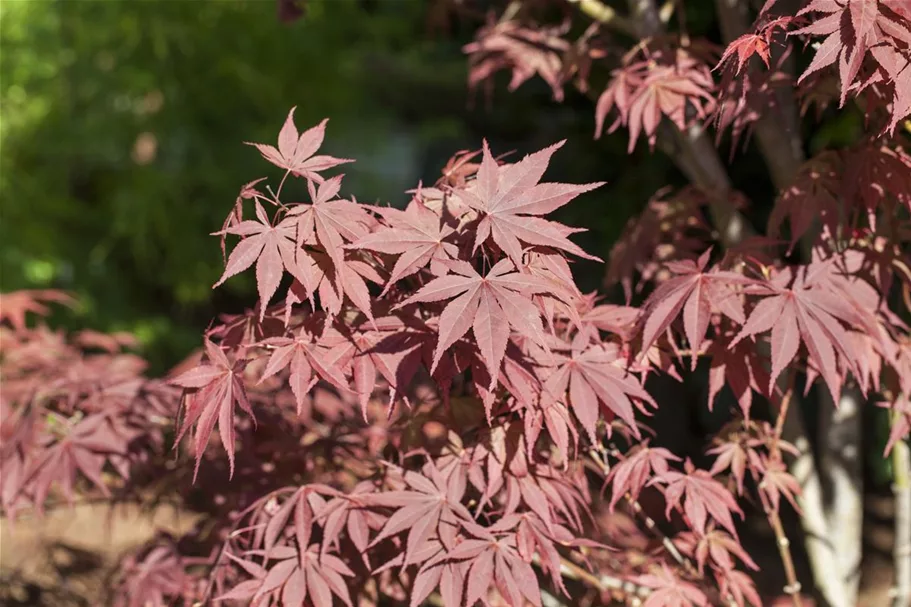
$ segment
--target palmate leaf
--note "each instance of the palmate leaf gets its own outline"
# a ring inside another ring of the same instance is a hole
[[[451,227],[441,223],[440,217],[425,206],[419,198],[415,198],[404,211],[390,207],[373,209],[382,216],[388,225],[373,232],[346,246],[349,249],[366,249],[383,253],[399,255],[383,292],[385,294],[394,283],[417,272],[429,264],[433,273],[439,275],[446,273],[446,267],[439,262],[456,258],[458,253],[457,245],[446,240],[456,231]]]
[[[540,312],[529,299],[531,295],[550,292],[551,287],[545,280],[535,276],[519,273],[509,259],[504,259],[495,264],[483,278],[470,264],[463,261],[448,262],[452,273],[433,280],[396,307],[419,303],[436,302],[451,299],[439,318],[439,336],[432,363],[431,372],[435,370],[444,352],[471,329],[491,378],[490,387],[496,385],[511,329],[543,344],[544,331]]]
[[[715,576],[718,581],[720,590],[723,596],[731,596],[738,607],[747,607],[753,605],[762,605],[762,600],[754,582],[746,572],[732,569],[724,571],[716,571]]]
[[[612,511],[619,499],[628,493],[633,500],[637,500],[641,491],[652,477],[662,475],[669,471],[669,462],[681,460],[665,448],[655,447],[650,447],[646,439],[641,447],[637,447],[621,461],[613,466],[604,482],[610,482],[612,490],[612,496],[609,506]]]
[[[105,465],[113,457],[126,455],[129,442],[138,433],[127,428],[117,428],[108,416],[95,414],[75,423],[60,440],[52,444],[25,472],[22,479],[31,479],[30,491],[39,510],[43,510],[45,500],[53,483],[59,484],[66,499],[72,503],[74,497],[74,487],[78,476],[83,476],[106,497],[111,495],[101,473]]]
[[[225,269],[220,279],[213,285],[213,289],[256,263],[256,274],[257,286],[260,298],[260,321],[264,317],[266,308],[279,285],[284,271],[288,271],[293,276],[305,284],[313,282],[308,269],[309,264],[301,263],[304,253],[297,250],[295,243],[295,231],[294,226],[283,223],[273,227],[261,204],[256,199],[255,206],[257,221],[247,220],[216,233],[220,235],[229,234],[239,235],[244,238],[235,246],[227,260]]]
[[[471,57],[471,68],[469,76],[469,87],[473,89],[501,69],[510,69],[513,74],[508,88],[513,91],[537,73],[551,88],[555,100],[563,101],[563,83],[566,77],[562,56],[571,51],[570,43],[560,37],[567,32],[565,27],[549,28],[541,27],[535,28],[525,27],[512,19],[504,22],[489,25],[478,32],[477,40],[462,48]]]
[[[321,346],[319,337],[310,332],[309,327],[301,327],[295,337],[268,338],[260,344],[272,348],[272,352],[260,379],[260,384],[286,367],[290,368],[289,384],[296,401],[299,415],[307,394],[320,379],[327,381],[343,393],[351,393],[347,380],[327,356],[327,349]]]
[[[668,267],[676,275],[660,285],[643,306],[644,323],[642,351],[647,351],[665,331],[682,311],[686,337],[690,344],[693,370],[713,312],[719,311],[736,322],[743,323],[745,319],[741,301],[732,287],[754,284],[753,280],[733,272],[717,271],[705,272],[711,250],[703,252],[697,262],[686,260],[668,263]]]
[[[337,198],[341,185],[343,175],[338,175],[316,186],[311,182],[307,182],[311,204],[293,204],[284,222],[296,227],[296,242],[298,246],[308,245],[321,247],[336,267],[344,265],[344,245],[358,240],[368,234],[370,228],[375,222],[367,212],[366,207],[352,201]]]
[[[708,598],[703,591],[696,586],[679,578],[666,564],[662,563],[659,567],[654,568],[652,573],[637,576],[633,581],[646,587],[653,589],[643,603],[643,607],[689,607],[696,606],[700,607],[709,604]]]
[[[498,166],[485,141],[483,147],[483,157],[473,188],[457,191],[462,201],[481,215],[476,231],[474,250],[490,239],[505,252],[517,267],[522,267],[523,244],[546,247],[569,252],[580,257],[597,260],[565,237],[573,231],[560,224],[537,217],[554,211],[581,194],[602,186],[603,182],[579,185],[555,183],[539,183],[554,152],[565,143],[561,142],[526,157],[517,164]]]
[[[834,399],[838,403],[841,385],[843,381],[836,360],[836,351],[842,358],[851,372],[859,375],[847,332],[840,323],[856,323],[857,314],[843,299],[828,289],[808,283],[807,273],[801,272],[794,278],[792,286],[788,287],[792,273],[786,268],[767,284],[770,295],[762,299],[754,308],[738,336],[732,343],[732,347],[744,338],[771,330],[771,371],[769,389],[771,394],[776,379],[797,354],[801,341],[805,345],[810,360],[820,372]],[[818,272],[819,268],[824,262],[816,262]]]
[[[417,561],[417,556],[426,548],[429,541],[438,539],[444,547],[451,549],[455,544],[459,523],[472,520],[471,513],[460,503],[466,488],[464,476],[454,474],[446,475],[435,467],[434,463],[428,461],[421,473],[409,471],[403,475],[409,489],[379,493],[364,498],[366,502],[375,506],[393,506],[397,509],[368,547],[372,547],[390,537],[407,531],[406,548],[403,557],[402,566],[407,566]]]
[[[0,323],[5,321],[12,325],[13,329],[21,331],[27,327],[26,316],[28,312],[41,316],[49,315],[50,309],[44,304],[53,302],[65,304],[72,307],[74,300],[67,292],[49,289],[47,290],[22,290],[3,294],[0,298]]]
[[[125,596],[116,597],[114,607],[133,607],[137,605],[167,605],[170,597],[178,596],[184,592],[190,579],[186,574],[183,559],[174,546],[156,546],[139,558],[130,555],[122,567],[124,581],[122,591]]]
[[[462,522],[462,528],[468,534],[452,549],[441,553],[424,564],[419,575],[447,563],[457,564],[468,571],[463,605],[467,607],[485,599],[490,588],[494,586],[510,605],[519,606],[529,602],[536,607],[541,607],[542,599],[539,584],[532,565],[520,556],[515,535],[513,531],[520,519],[516,516],[504,518],[489,529],[471,522]],[[419,604],[412,598],[412,605]]]
[[[689,525],[698,533],[705,534],[709,515],[736,538],[737,536],[731,512],[739,513],[742,519],[743,513],[731,493],[705,470],[695,469],[691,462],[686,460],[685,473],[671,470],[653,478],[648,484],[653,485],[667,483],[665,490],[666,508],[666,516],[670,516],[671,511],[682,503],[683,511],[689,521]]]
[[[345,577],[354,577],[354,572],[336,555],[319,553],[317,544],[313,544],[306,551],[287,545],[278,546],[269,553],[273,563],[267,568],[246,557],[263,558],[262,551],[250,551],[239,557],[226,552],[230,560],[255,577],[237,585],[228,592],[220,596],[217,600],[244,600],[254,604],[280,604],[285,607],[303,607],[311,603],[314,607],[333,607],[336,596],[345,606],[352,607],[351,597]],[[271,597],[272,601],[263,601],[267,597]]]
[[[627,61],[621,68],[614,70],[612,80],[598,100],[596,107],[596,123],[595,136],[600,137],[607,115],[616,108],[618,115],[617,121],[609,130],[614,130],[620,124],[629,125],[629,140],[628,151],[632,153],[640,134],[644,134],[650,146],[654,146],[657,139],[657,130],[662,118],[667,118],[682,130],[699,119],[703,119],[708,115],[713,103],[714,84],[709,66],[686,50],[678,49],[674,52],[656,51],[641,60]]]
[[[706,564],[710,558],[713,566],[725,571],[732,571],[736,565],[733,557],[736,557],[752,570],[756,571],[760,568],[753,560],[736,539],[720,529],[716,529],[714,524],[709,524],[706,534],[702,535],[692,532],[685,532],[678,535],[674,540],[683,552],[696,559],[699,572],[703,572]]]
[[[278,137],[278,149],[270,145],[247,142],[258,149],[264,158],[274,165],[281,167],[296,175],[320,182],[324,179],[317,173],[345,163],[354,162],[350,159],[341,159],[325,155],[313,156],[322,144],[325,136],[325,127],[328,119],[324,119],[320,124],[299,134],[294,123],[294,112],[296,108],[291,108]]]
[[[592,344],[595,331],[593,326],[576,334],[568,354],[555,352],[556,366],[550,371],[544,385],[546,397],[564,402],[567,397],[574,413],[592,442],[596,441],[596,428],[599,417],[599,403],[607,410],[610,416],[616,416],[623,420],[635,435],[639,435],[634,416],[634,403],[641,407],[641,403],[647,403],[656,408],[656,404],[634,376],[626,372],[618,347]]]
[[[186,406],[183,422],[175,442],[179,442],[189,428],[195,425],[194,442],[196,461],[194,476],[195,480],[207,442],[217,423],[222,444],[228,454],[231,477],[234,471],[234,443],[235,439],[234,410],[235,403],[250,416],[255,418],[246,394],[242,374],[247,362],[239,359],[232,363],[219,346],[206,339],[205,350],[208,360],[172,379],[170,383],[188,390],[184,397]]]

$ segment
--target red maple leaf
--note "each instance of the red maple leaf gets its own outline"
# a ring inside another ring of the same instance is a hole
[[[747,63],[754,55],[757,56],[769,67],[769,55],[770,53],[768,37],[761,32],[757,33],[750,32],[741,36],[730,43],[722,56],[716,69],[730,59],[736,54],[737,58],[737,65],[735,73],[739,73]]]
[[[442,224],[439,216],[427,208],[419,198],[415,198],[404,211],[390,207],[373,209],[385,218],[388,226],[382,227],[345,247],[349,249],[366,249],[383,253],[399,255],[388,280],[384,293],[396,282],[416,272],[430,264],[431,271],[438,276],[446,273],[446,267],[438,262],[457,258],[458,248],[454,243],[445,241],[455,232],[452,227]]]
[[[171,597],[180,595],[185,589],[189,580],[181,557],[173,546],[155,546],[140,558],[129,556],[122,567],[123,590],[130,600],[123,601],[124,597],[118,597],[114,604],[118,607],[141,605],[166,605]]]
[[[645,440],[640,447],[635,447],[624,459],[613,466],[604,482],[611,482],[612,490],[610,509],[612,510],[619,499],[628,493],[633,500],[637,500],[641,491],[653,476],[660,476],[669,471],[669,461],[681,461],[678,457],[666,449],[658,447],[654,448],[648,446],[649,441]]]
[[[321,554],[316,543],[306,549],[284,545],[277,546],[267,555],[276,562],[267,568],[247,558],[240,558],[228,552],[227,556],[244,570],[255,577],[239,584],[216,600],[245,600],[258,605],[264,597],[270,597],[275,601],[281,598],[281,605],[289,607],[303,607],[308,603],[318,607],[332,607],[336,595],[347,607],[353,607],[345,577],[354,577],[354,573],[341,559],[331,554]],[[265,556],[262,551],[252,550],[242,556],[261,557]]]
[[[649,484],[667,483],[665,490],[665,498],[667,503],[666,514],[669,517],[672,510],[682,503],[684,513],[695,531],[704,535],[709,515],[735,537],[737,536],[731,512],[736,512],[743,518],[743,513],[731,493],[720,483],[712,478],[711,474],[704,470],[694,468],[689,459],[685,463],[685,473],[671,470],[652,479]]]
[[[700,574],[704,571],[704,566],[710,557],[715,566],[725,571],[732,571],[735,566],[734,556],[741,560],[749,569],[759,570],[759,566],[755,563],[737,540],[724,531],[715,528],[714,524],[709,524],[706,534],[702,535],[692,532],[685,532],[678,535],[675,540],[681,550],[690,556],[695,557]]]
[[[436,538],[445,546],[451,547],[455,545],[456,533],[461,522],[473,520],[471,514],[461,503],[466,488],[463,477],[451,474],[448,478],[429,461],[422,470],[424,474],[412,471],[405,472],[404,479],[410,489],[377,493],[363,499],[375,506],[392,506],[398,508],[370,544],[371,547],[392,536],[408,531],[402,566],[406,566],[417,561],[417,555],[425,548],[428,541]]]
[[[245,391],[242,374],[247,362],[238,358],[233,364],[219,346],[207,339],[204,345],[208,360],[174,378],[168,382],[188,390],[185,394],[185,410],[183,423],[175,442],[179,442],[189,428],[195,424],[194,445],[196,460],[194,475],[195,480],[207,442],[217,423],[221,442],[228,455],[231,477],[234,471],[234,443],[235,439],[234,410],[235,402],[250,416],[254,417]]]
[[[504,258],[491,268],[485,276],[481,276],[469,263],[462,261],[447,262],[453,273],[434,279],[405,301],[397,305],[397,308],[414,303],[433,302],[451,299],[439,318],[439,336],[432,363],[431,372],[435,370],[444,352],[465,334],[471,328],[483,359],[491,377],[490,387],[496,384],[511,328],[543,344],[544,331],[540,312],[531,301],[530,296],[537,293],[547,293],[551,287],[541,278],[517,272],[510,259]]]
[[[611,416],[615,415],[625,422],[637,437],[639,432],[634,419],[633,402],[645,402],[657,406],[652,398],[632,375],[628,374],[622,365],[624,361],[619,355],[619,349],[612,345],[591,344],[594,329],[590,328],[577,334],[567,354],[555,351],[556,367],[550,372],[545,383],[545,389],[549,397],[562,401],[568,396],[573,411],[594,444],[600,403],[609,411]]]
[[[739,607],[747,607],[751,605],[761,605],[762,601],[756,588],[755,584],[748,574],[742,571],[733,569],[724,571],[716,571],[715,576],[719,584],[719,590],[723,596],[731,596]],[[808,603],[805,596],[801,602],[804,604]],[[793,599],[789,597],[788,602],[793,604]]]
[[[792,16],[782,16],[772,19],[762,19],[762,24],[753,31],[742,35],[730,43],[724,52],[715,70],[727,63],[731,64],[736,54],[737,66],[732,70],[734,75],[738,75],[753,56],[757,56],[762,60],[766,67],[770,67],[770,50],[775,34],[779,31],[785,31],[794,20]]]
[[[279,134],[278,141],[278,149],[270,145],[254,143],[247,143],[256,147],[267,161],[296,175],[320,182],[324,179],[317,173],[354,160],[341,159],[325,155],[313,156],[322,144],[325,136],[325,125],[329,119],[324,119],[320,124],[307,130],[299,135],[293,119],[295,108],[291,109]]]
[[[463,188],[466,184],[469,177],[473,177],[481,165],[477,162],[473,162],[474,158],[482,153],[480,149],[474,151],[466,150],[462,150],[456,153],[449,159],[444,167],[441,171],[441,176],[437,181],[435,185],[440,188]]]
[[[754,451],[747,449],[740,441],[732,440],[728,440],[723,442],[718,446],[708,450],[707,453],[718,456],[709,472],[713,476],[729,469],[736,483],[738,495],[743,495],[743,487],[748,461],[751,455],[757,457]]]
[[[843,358],[853,372],[858,375],[847,332],[839,322],[853,323],[857,313],[845,307],[845,302],[828,289],[808,284],[806,272],[798,273],[789,289],[786,285],[790,282],[792,274],[787,268],[773,278],[767,285],[771,295],[762,299],[755,307],[732,346],[744,338],[771,330],[771,370],[769,392],[773,389],[774,383],[782,371],[797,354],[801,340],[806,347],[810,360],[821,373],[836,402],[840,393],[841,381],[836,360],[836,351]],[[822,264],[816,261],[809,269]]]
[[[643,607],[687,607],[709,605],[708,598],[697,586],[683,580],[672,571],[666,564],[662,563],[660,568],[655,568],[653,573],[636,576],[632,581],[654,590],[642,602]]]
[[[47,316],[51,310],[44,304],[52,302],[61,303],[71,306],[75,303],[74,299],[68,294],[62,291],[47,289],[49,290],[20,290],[4,294],[0,298],[0,322],[8,321],[15,331],[23,331],[26,327],[26,314],[30,312],[40,316]]]
[[[74,484],[79,472],[106,496],[110,494],[101,473],[110,457],[126,455],[129,442],[138,432],[114,425],[108,415],[94,414],[79,421],[75,418],[64,428],[57,429],[65,434],[55,442],[51,434],[43,438],[46,448],[26,471],[25,478],[30,478],[34,502],[41,512],[52,483],[60,483],[65,499],[72,501],[74,496]]]
[[[683,310],[684,331],[690,346],[692,363],[694,370],[713,310],[718,310],[739,324],[745,321],[742,303],[731,285],[749,285],[755,281],[733,272],[719,271],[704,272],[711,252],[710,248],[702,254],[698,261],[684,260],[666,264],[675,276],[660,285],[643,306],[644,320],[642,351],[647,351]]]
[[[288,212],[287,222],[297,224],[296,242],[299,247],[303,245],[320,246],[337,266],[343,265],[343,248],[346,243],[354,242],[368,234],[371,225],[375,223],[368,214],[366,208],[354,202],[335,198],[340,191],[343,175],[338,175],[316,186],[311,182],[307,182],[311,204],[294,204]]]
[[[615,107],[619,114],[618,121],[610,128],[611,132],[620,124],[629,125],[629,143],[628,150],[631,154],[640,133],[644,133],[651,147],[655,145],[659,122],[664,116],[683,130],[697,119],[704,119],[711,110],[715,86],[708,65],[681,49],[672,54],[657,52],[640,61],[628,63],[620,69],[614,71],[612,80],[596,104],[596,138],[600,136],[606,117]]]
[[[779,508],[781,494],[785,497],[796,511],[800,514],[801,510],[796,501],[796,496],[801,494],[801,486],[794,477],[788,473],[787,468],[780,458],[771,459],[763,457],[762,464],[764,475],[758,486],[760,491],[764,492],[768,497],[773,510],[777,512]]]
[[[519,517],[506,517],[489,529],[467,521],[461,524],[471,537],[464,538],[452,549],[428,561],[421,570],[427,571],[445,562],[461,563],[468,570],[465,604],[472,605],[486,597],[490,587],[495,585],[500,594],[512,605],[523,605],[527,600],[537,607],[542,605],[539,583],[532,567],[519,553],[515,533],[502,533],[511,530],[519,521]]]
[[[464,46],[463,51],[470,56],[469,88],[473,89],[501,69],[512,69],[512,75],[508,90],[513,91],[537,73],[551,87],[555,101],[563,101],[563,83],[565,79],[563,56],[571,50],[571,45],[560,37],[567,32],[565,27],[526,27],[514,20],[508,20],[489,25],[478,32],[476,41]]]
[[[549,164],[552,154],[565,143],[561,142],[525,157],[522,161],[510,165],[498,166],[485,141],[483,145],[483,158],[472,188],[458,191],[462,201],[481,215],[476,231],[474,249],[491,239],[510,257],[517,267],[521,267],[523,250],[522,243],[567,251],[581,257],[598,260],[567,239],[568,234],[579,231],[535,216],[553,212],[581,194],[601,186],[602,182],[580,185],[539,182]]]
[[[313,334],[310,327],[300,327],[296,337],[285,337],[267,338],[260,344],[273,349],[272,353],[259,381],[261,383],[286,367],[290,368],[289,385],[296,399],[299,415],[307,394],[320,378],[325,380],[344,393],[351,393],[347,382],[338,369],[327,356],[327,349],[320,347],[319,336]]]
[[[370,481],[362,481],[348,493],[333,498],[319,514],[319,519],[323,520],[323,532],[326,539],[323,545],[324,550],[333,546],[338,547],[343,530],[347,532],[347,536],[361,554],[363,560],[368,569],[372,569],[367,551],[370,543],[370,532],[381,528],[385,518],[369,509],[369,496],[375,492],[376,486]]]
[[[313,282],[307,264],[300,264],[300,258],[305,256],[295,245],[295,227],[284,221],[274,227],[261,204],[256,199],[255,208],[258,221],[247,220],[215,234],[232,234],[244,237],[235,247],[228,258],[225,269],[221,277],[212,287],[216,288],[228,279],[244,271],[256,262],[256,273],[257,285],[260,298],[260,321],[264,317],[267,306],[278,287],[285,269],[305,285]]]

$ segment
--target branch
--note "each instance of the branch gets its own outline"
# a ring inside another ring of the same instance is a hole
[[[604,574],[596,575],[591,573],[564,557],[561,557],[561,573],[566,577],[579,580],[601,591],[613,590],[622,592],[624,595],[644,598],[651,595],[652,589],[621,578]],[[532,560],[536,563],[538,558],[536,554]]]
[[[776,542],[784,568],[786,577],[788,584],[784,588],[784,592],[791,596],[794,607],[803,607],[800,595],[801,585],[797,578],[790,549],[790,542],[783,528],[779,515],[771,506],[764,492],[760,491],[759,493],[763,508],[767,516],[776,538]]]
[[[595,21],[608,26],[626,35],[635,36],[636,32],[635,28],[631,21],[617,12],[614,8],[605,4],[599,0],[567,0],[571,4],[577,4],[582,12]]]
[[[774,185],[780,190],[788,186],[792,181],[799,167],[805,160],[799,128],[797,106],[791,87],[781,87],[776,92],[777,103],[774,113],[763,112],[762,116],[756,121],[755,130],[760,151],[770,171]],[[746,0],[716,0],[717,11],[724,40],[729,43],[749,30],[749,10]],[[781,58],[786,45],[773,45],[772,54],[773,65],[781,62],[784,69],[793,73],[793,61],[790,56],[782,62]],[[755,65],[750,65],[746,70],[751,71]],[[781,7],[775,7],[780,13]]]
[[[702,577],[692,562],[683,555],[672,539],[662,532],[655,521],[646,513],[641,505],[630,493],[626,492],[623,497],[625,501],[636,515],[642,519],[646,528],[660,540],[665,549],[683,569],[698,579]],[[611,469],[601,458],[593,447],[589,452],[591,460],[597,465],[599,470],[606,478]],[[613,449],[618,456],[620,451]]]
[[[758,491],[763,508],[776,538],[776,543],[788,582],[783,591],[791,596],[794,607],[802,607],[800,596],[801,586],[797,578],[790,549],[790,542],[783,528],[778,511],[772,507],[761,485]],[[776,422],[771,451],[772,457],[777,458],[781,457],[780,444],[781,436],[794,392],[795,371],[789,371],[787,385],[780,402],[778,416]]]

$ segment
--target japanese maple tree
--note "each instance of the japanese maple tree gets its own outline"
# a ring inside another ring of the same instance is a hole
[[[684,1],[629,0],[627,10],[596,0],[513,1],[490,18],[467,47],[471,87],[491,86],[497,70],[511,71],[510,90],[541,76],[559,103],[570,86],[591,97],[594,137],[625,130],[629,151],[642,144],[669,153],[692,183],[680,191],[662,187],[631,222],[607,259],[606,284],[622,286],[625,302],[581,292],[572,275],[575,260],[599,261],[571,239],[583,229],[554,221],[552,213],[604,185],[548,182],[547,170],[562,141],[520,159],[479,141],[476,149],[456,154],[433,185],[419,184],[398,204],[361,204],[345,191],[341,165],[353,162],[319,153],[329,122],[298,129],[291,109],[274,145],[251,143],[283,175],[277,184],[261,178],[244,185],[217,236],[227,259],[218,286],[245,272],[254,273],[259,297],[252,309],[219,318],[204,334],[201,351],[164,380],[147,379],[127,337],[87,332],[68,337],[26,319],[70,298],[59,292],[18,292],[2,298],[3,447],[0,504],[7,515],[87,494],[144,500],[161,485],[206,504],[210,516],[186,538],[159,538],[123,562],[112,596],[116,605],[241,604],[304,607],[392,605],[754,605],[783,592],[797,605],[811,592],[832,605],[854,604],[851,556],[812,543],[844,530],[822,502],[810,443],[816,442],[821,466],[832,453],[827,433],[811,442],[800,416],[807,394],[833,405],[820,415],[870,402],[889,409],[892,423],[886,451],[894,463],[897,505],[895,605],[911,596],[911,494],[907,438],[911,424],[911,163],[904,123],[911,111],[911,6],[900,0],[717,0],[723,45],[687,33]],[[679,382],[704,377],[708,409],[729,404],[730,421],[696,453],[673,453],[648,424],[655,411],[680,404],[663,399],[648,381],[658,375]],[[717,145],[730,134],[735,144],[755,138],[778,193],[764,231],[746,220],[747,197],[735,191]],[[865,117],[865,133],[853,145],[807,157],[799,125],[825,107],[856,107]],[[760,510],[775,534],[787,586],[759,589],[752,575],[760,567],[741,542],[740,522],[749,508]],[[813,578],[798,579],[780,515],[788,508],[802,517]],[[279,0],[285,18],[300,16],[301,4]],[[166,463],[172,445],[179,459]]]

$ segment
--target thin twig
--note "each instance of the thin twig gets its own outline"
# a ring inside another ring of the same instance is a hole
[[[770,505],[767,498],[764,493],[760,491],[760,496],[762,504],[776,538],[776,542],[783,565],[788,583],[783,589],[785,593],[791,596],[794,607],[802,607],[802,603],[800,595],[801,585],[797,578],[790,549],[790,542],[785,532],[778,514]]]
[[[758,492],[765,513],[776,538],[776,543],[786,576],[787,584],[783,589],[785,593],[790,595],[795,607],[802,607],[802,602],[800,596],[801,585],[797,578],[790,549],[790,541],[782,525],[778,511],[773,508],[761,485]],[[771,457],[780,460],[781,456],[780,443],[782,431],[794,391],[795,377],[795,372],[791,370],[788,374],[787,387],[781,399],[771,449]]]
[[[672,539],[662,532],[653,518],[646,513],[640,503],[627,491],[622,497],[630,508],[643,522],[645,526],[662,544],[665,549],[672,557],[682,567],[690,574],[698,578],[702,577],[693,563],[683,555]],[[593,448],[589,453],[590,457],[596,464],[605,476],[610,472],[610,468],[598,455]]]
[[[594,575],[565,557],[561,557],[561,574],[571,579],[577,579],[601,591],[610,590],[620,591],[627,596],[636,596],[642,598],[649,596],[653,590],[649,588],[621,578],[604,574]]]

